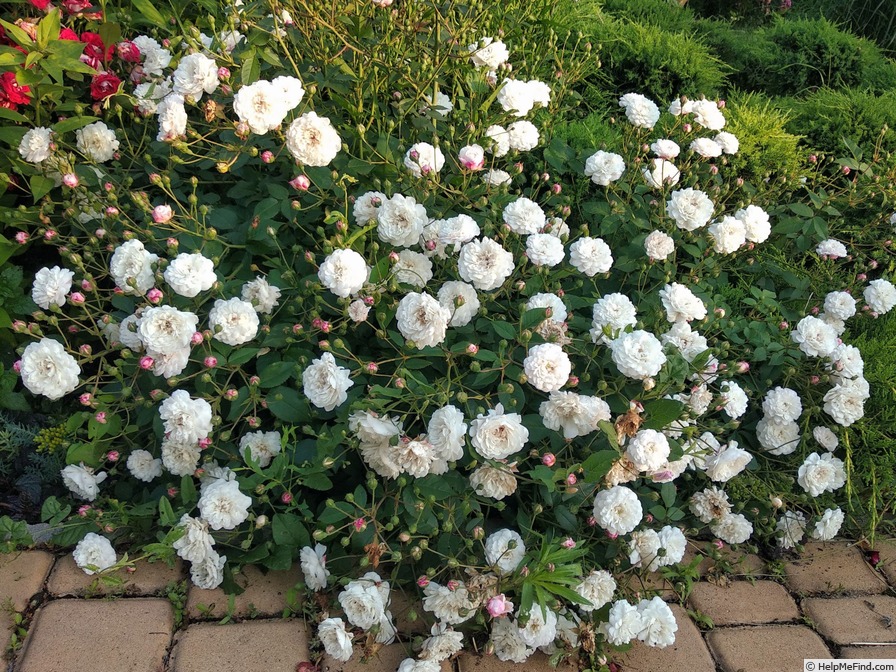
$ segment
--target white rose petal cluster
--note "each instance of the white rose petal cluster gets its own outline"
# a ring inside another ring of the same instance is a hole
[[[609,343],[612,355],[612,360],[622,374],[633,379],[642,380],[657,375],[667,359],[663,351],[661,342],[652,334],[643,330],[637,330],[628,333],[624,333]]]
[[[816,498],[824,492],[832,492],[846,484],[846,474],[843,461],[829,453],[820,454],[812,452],[798,469],[798,483],[804,490]]]
[[[389,199],[384,201],[378,206],[376,215],[377,223],[377,233],[380,240],[401,247],[410,247],[418,243],[429,220],[424,206],[418,203],[411,197],[406,197],[401,194],[395,194]]]
[[[263,135],[277,128],[282,124],[289,112],[301,102],[305,92],[300,81],[293,77],[278,77],[276,81],[259,80],[238,90],[233,99],[233,108],[240,121],[246,123],[254,134]],[[287,88],[292,95],[285,95]]]
[[[622,485],[617,485],[608,489],[598,492],[595,498],[593,506],[593,515],[598,525],[611,534],[618,535],[624,535],[633,531],[642,520],[643,510],[640,502],[634,491]]]
[[[369,278],[370,268],[363,257],[356,251],[349,249],[336,249],[324,261],[319,268],[318,277],[323,285],[338,297],[345,298],[360,291]]]
[[[303,390],[305,395],[313,405],[326,411],[330,411],[344,403],[347,399],[347,390],[355,384],[350,378],[350,371],[338,365],[332,353],[324,352],[319,359],[314,359],[303,373],[302,378]]]
[[[625,170],[625,164],[622,156],[600,150],[587,158],[584,173],[594,183],[605,187],[621,178]]]
[[[235,346],[246,343],[254,339],[257,334],[260,322],[256,311],[252,304],[238,297],[234,297],[228,300],[217,299],[209,314],[209,326],[213,333],[213,338],[228,345]]]
[[[515,233],[521,235],[536,234],[544,228],[546,223],[546,216],[543,210],[537,203],[526,197],[520,197],[506,206],[503,211],[503,222]]]
[[[649,167],[642,168],[642,175],[649,186],[655,189],[660,189],[667,185],[675,186],[679,181],[681,174],[678,168],[670,162],[664,159],[655,158],[650,161]]]
[[[67,465],[61,472],[61,476],[64,484],[76,497],[89,501],[94,501],[99,493],[99,484],[106,480],[108,474],[104,472],[100,472],[96,473],[92,467],[86,467],[82,462],[78,465]]]
[[[745,228],[745,236],[747,241],[755,243],[761,243],[768,239],[771,232],[771,228],[769,216],[763,209],[755,205],[748,205],[746,208],[740,209],[735,213],[735,218],[741,221]]]
[[[32,393],[44,396],[52,400],[56,400],[75,390],[80,383],[79,377],[81,370],[77,362],[58,341],[43,337],[40,341],[29,343],[22,353],[20,374],[23,385]]]
[[[504,413],[503,405],[499,404],[485,415],[478,415],[476,419],[471,422],[469,431],[472,445],[481,456],[488,459],[501,460],[521,451],[529,439],[529,432],[522,422],[522,417],[515,413]]]
[[[708,229],[714,243],[714,247],[715,251],[721,254],[731,254],[735,252],[746,243],[746,227],[742,221],[734,217],[729,216],[725,216],[720,220],[713,223]]]
[[[571,362],[568,355],[564,352],[560,346],[552,343],[544,343],[531,347],[523,363],[525,373],[531,385],[542,392],[550,392],[557,391],[566,384],[571,373]]]
[[[297,162],[305,166],[318,167],[327,166],[334,159],[341,149],[342,141],[329,119],[318,116],[314,111],[309,111],[292,121],[286,132],[287,148]]]
[[[490,37],[483,37],[478,42],[468,46],[472,62],[476,68],[486,68],[489,70],[496,70],[508,60],[509,56],[509,50],[504,42]]]
[[[836,331],[829,324],[814,316],[808,315],[800,320],[796,328],[791,334],[792,340],[799,345],[800,350],[810,357],[827,357],[832,353],[839,343]]]
[[[863,292],[864,299],[869,308],[878,315],[887,313],[896,306],[896,287],[892,283],[885,279],[877,279],[870,282]]]
[[[575,241],[570,247],[570,262],[576,269],[589,277],[593,277],[598,274],[610,272],[613,262],[612,250],[601,238],[583,237]]]
[[[617,337],[619,333],[629,326],[633,326],[637,323],[636,308],[628,297],[619,293],[612,293],[604,296],[593,305],[593,324],[590,333],[594,343],[603,342],[608,344]],[[605,329],[611,333],[608,337],[605,333]]]
[[[118,561],[117,556],[109,539],[95,533],[90,532],[77,544],[73,552],[73,557],[77,566],[89,575],[105,570],[115,565]]]
[[[214,530],[233,530],[247,519],[249,514],[248,510],[252,503],[252,499],[240,492],[238,481],[218,480],[203,490],[197,505],[202,518]]]
[[[622,96],[619,101],[619,106],[625,110],[626,117],[631,124],[637,128],[641,128],[652,129],[659,119],[660,115],[659,109],[655,103],[641,94],[633,93],[629,93]]]
[[[114,131],[101,121],[97,121],[76,131],[77,149],[90,160],[99,163],[104,163],[112,159],[120,146]]]
[[[674,219],[678,228],[687,231],[694,231],[708,224],[712,217],[715,205],[704,192],[690,188],[673,191],[667,203],[667,214]]]
[[[201,99],[204,94],[212,94],[217,88],[219,83],[218,72],[218,67],[214,60],[201,53],[195,53],[183,57],[172,75],[174,93],[178,94],[184,97],[190,96],[197,101]]]
[[[487,562],[501,573],[505,574],[513,572],[519,565],[525,555],[526,550],[522,538],[518,532],[506,528],[497,531],[488,536],[485,541],[485,554]]]
[[[44,127],[37,127],[27,131],[23,136],[18,145],[18,151],[21,157],[26,161],[37,164],[43,162],[51,156],[51,146],[53,133],[51,129]]]
[[[445,163],[445,157],[441,149],[425,142],[421,142],[413,145],[407,152],[404,159],[404,164],[414,177],[419,178],[425,175],[429,175],[440,172]]]
[[[252,304],[256,311],[261,314],[270,314],[279,303],[281,295],[281,290],[277,287],[270,284],[266,278],[259,276],[254,280],[243,285],[240,298]]]
[[[451,316],[451,312],[430,295],[413,292],[404,296],[397,307],[396,318],[398,328],[404,338],[413,342],[418,349],[429,346],[436,346],[444,341]]]
[[[605,401],[596,397],[581,395],[574,392],[564,391],[552,391],[549,396],[548,400],[541,403],[539,409],[539,413],[546,428],[556,431],[561,431],[565,439],[572,439],[597,430],[601,421],[609,421],[611,417],[610,409]]]
[[[660,261],[664,260],[674,253],[675,249],[674,239],[666,233],[657,230],[651,232],[646,238],[644,242],[645,251],[648,257],[653,260]]]
[[[536,266],[554,267],[561,263],[565,256],[565,252],[563,244],[559,238],[547,233],[527,235],[526,242],[526,254],[530,262]]]
[[[482,291],[491,291],[499,288],[514,270],[514,262],[513,255],[491,238],[484,237],[481,239],[467,243],[461,249],[458,260],[458,270],[461,278],[472,285],[476,289]]]
[[[66,296],[71,290],[74,275],[73,271],[56,266],[51,268],[43,267],[35,275],[31,296],[34,303],[45,310],[54,307],[60,307],[66,303]]]
[[[209,290],[217,280],[213,262],[199,253],[192,254],[182,253],[170,262],[163,275],[167,283],[178,295],[190,298],[197,296],[201,292]]]
[[[689,322],[695,320],[701,320],[706,317],[707,311],[704,302],[695,295],[691,289],[678,283],[672,283],[666,285],[659,293],[662,304],[666,311],[667,320],[672,323],[683,321]]]

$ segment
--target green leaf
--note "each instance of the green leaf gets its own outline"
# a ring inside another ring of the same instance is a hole
[[[502,338],[507,339],[516,339],[517,332],[513,325],[507,322],[501,321],[493,321],[491,324],[496,334]]]
[[[230,365],[239,365],[247,363],[258,354],[258,348],[248,347],[242,347],[231,353],[227,358],[227,363]]]
[[[300,395],[298,391],[292,388],[282,386],[274,389],[267,396],[268,410],[281,420],[293,423],[301,423],[311,419],[311,412],[307,400]]]
[[[30,124],[30,120],[25,116],[13,110],[0,107],[0,118],[24,124]],[[16,129],[23,131],[23,135],[28,130],[26,129]]]
[[[55,184],[52,179],[39,175],[32,175],[29,180],[29,184],[34,201],[37,202],[54,188]]]
[[[178,520],[166,495],[159,498],[159,512],[161,525],[165,527],[172,527],[177,524]]]
[[[57,134],[61,135],[67,132],[79,129],[92,123],[98,120],[98,117],[90,116],[80,116],[76,117],[72,117],[54,124],[52,128]]]
[[[604,478],[610,470],[612,466],[619,456],[617,452],[612,450],[601,450],[592,454],[586,459],[582,465],[585,471],[585,480],[589,482],[596,482]]]
[[[40,49],[45,49],[50,42],[59,38],[61,27],[60,9],[55,8],[49,12],[45,16],[39,23],[37,29],[37,42]]]
[[[661,485],[660,492],[664,505],[668,508],[672,506],[675,502],[676,494],[676,487],[674,483],[668,482]]]
[[[97,467],[101,464],[102,447],[96,444],[88,443],[74,443],[69,446],[66,456],[66,463],[70,465],[83,463],[84,465],[92,467]]]
[[[21,46],[26,47],[30,47],[34,42],[28,34],[28,33],[18,26],[1,19],[0,24],[5,30],[8,37]]]
[[[278,546],[282,546],[290,548],[300,548],[310,544],[310,536],[300,517],[291,513],[278,513],[273,516],[272,523],[272,531],[274,543]]]
[[[676,420],[680,418],[685,407],[683,403],[676,400],[668,399],[659,399],[643,403],[647,420],[643,424],[643,429],[648,429],[659,430]]]
[[[261,380],[260,386],[265,389],[279,386],[297,374],[296,362],[286,361],[280,361],[278,362],[273,362],[261,368],[258,373]]]
[[[41,510],[41,520],[53,526],[57,525],[61,522],[71,513],[72,507],[69,505],[62,505],[55,496],[51,496],[44,501]]]
[[[195,486],[192,475],[183,475],[181,481],[180,495],[182,503],[187,507],[191,507],[193,503],[197,501]]]
[[[145,19],[150,23],[157,27],[164,28],[167,24],[166,19],[158,10],[151,0],[132,0],[131,5]]]
[[[528,310],[523,314],[521,321],[521,329],[531,329],[538,326],[547,319],[547,308],[541,307]]]
[[[814,213],[812,209],[808,206],[806,204],[797,202],[789,205],[790,210],[799,216],[809,218],[813,217]]]

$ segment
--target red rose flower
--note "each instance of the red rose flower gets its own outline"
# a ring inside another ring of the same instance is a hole
[[[91,94],[94,100],[99,101],[103,100],[118,92],[119,88],[121,84],[121,80],[114,74],[110,72],[106,72],[93,77],[91,84]]]
[[[80,37],[80,41],[86,44],[83,54],[92,60],[104,62],[111,58],[113,50],[113,46],[106,47],[98,34],[90,32],[83,32]]]
[[[30,86],[17,84],[16,77],[14,72],[5,72],[0,77],[0,106],[9,109],[14,109],[19,105],[24,105],[30,103]]]
[[[80,41],[78,34],[70,28],[65,27],[61,29],[59,39],[65,40],[76,41]]]
[[[39,10],[44,11],[50,3],[50,0],[29,0],[30,4]]]
[[[63,0],[61,4],[67,13],[72,14],[78,14],[91,7],[92,5],[91,1],[79,0]]]
[[[119,58],[127,62],[134,63],[139,63],[141,59],[141,54],[139,49],[133,42],[127,41],[119,42],[116,47]]]

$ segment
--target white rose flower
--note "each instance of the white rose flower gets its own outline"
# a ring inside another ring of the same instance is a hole
[[[51,307],[60,307],[66,303],[66,296],[71,290],[74,273],[68,269],[64,269],[58,266],[51,268],[41,268],[35,275],[31,296],[34,303],[45,310]]]
[[[288,149],[296,161],[306,166],[319,167],[326,166],[334,159],[341,149],[342,141],[329,119],[320,117],[313,111],[309,111],[292,121],[286,132],[287,144]]]
[[[634,127],[652,129],[660,118],[660,111],[654,102],[640,94],[633,93],[629,93],[622,96],[619,101],[619,106],[625,109],[625,113],[628,120]]]
[[[428,143],[422,142],[415,144],[409,149],[404,158],[404,165],[411,172],[413,176],[417,178],[439,172],[444,165],[445,161],[444,155],[440,149]]]
[[[418,243],[428,220],[425,208],[410,197],[406,197],[400,194],[395,194],[394,196],[381,204],[377,214],[377,232],[380,240],[396,246],[409,247]]]
[[[439,220],[437,235],[439,243],[447,247],[453,245],[455,253],[459,251],[462,245],[471,241],[475,238],[480,235],[480,227],[472,217],[464,214],[461,214],[444,220]]]
[[[449,281],[442,286],[437,294],[440,305],[448,311],[451,317],[449,325],[453,327],[460,327],[468,325],[480,308],[480,302],[474,288],[465,282],[455,281]]]
[[[166,378],[180,375],[189,363],[191,351],[189,347],[184,347],[168,353],[161,353],[151,350],[147,350],[147,354],[153,359],[153,364],[152,371],[155,375]]]
[[[819,426],[814,428],[812,433],[815,440],[824,448],[830,452],[832,452],[839,446],[839,440],[836,434],[828,428],[823,426]]]
[[[415,441],[403,438],[391,449],[392,457],[400,473],[406,473],[417,478],[422,478],[430,474],[433,466],[437,459],[434,447],[425,437],[419,437]]]
[[[839,320],[846,320],[854,316],[856,312],[856,301],[849,293],[842,291],[833,291],[826,295],[824,303],[824,312]]]
[[[154,457],[149,451],[138,449],[131,452],[127,460],[126,465],[129,471],[134,478],[146,482],[150,482],[162,474],[162,464],[160,459]]]
[[[483,179],[489,186],[503,186],[511,184],[512,178],[506,171],[496,169],[487,171],[483,175]]]
[[[475,616],[477,606],[472,602],[468,591],[462,583],[453,590],[434,581],[430,581],[423,591],[424,595],[422,603],[425,610],[431,612],[438,621],[451,625],[459,624]]]
[[[587,177],[590,177],[593,183],[603,186],[606,186],[622,177],[625,170],[625,164],[622,156],[600,150],[589,157],[586,161],[584,173]]]
[[[545,213],[537,203],[525,197],[520,197],[505,207],[503,211],[503,220],[513,232],[521,235],[534,234],[543,229],[546,223]]]
[[[778,386],[767,392],[762,404],[763,414],[772,422],[780,424],[796,421],[802,413],[802,404],[799,396],[797,392],[791,389]]]
[[[499,501],[514,493],[517,488],[517,481],[510,469],[502,466],[494,466],[484,463],[470,474],[470,484],[475,492],[481,496],[491,498]]]
[[[92,575],[114,566],[117,562],[117,556],[111,543],[106,537],[90,532],[77,544],[73,552],[73,557],[77,566],[87,574]]]
[[[528,114],[534,106],[536,101],[534,97],[535,91],[529,87],[528,83],[520,80],[505,79],[502,87],[499,91],[497,97],[498,102],[506,112],[510,112],[517,117],[522,117]]]
[[[283,88],[265,80],[260,80],[240,88],[233,97],[233,109],[240,121],[246,123],[252,132],[258,135],[263,135],[281,125],[290,110],[287,99],[284,95]]]
[[[867,381],[862,378],[841,381],[826,393],[823,399],[825,403],[824,409],[839,425],[847,427],[863,417],[864,413],[864,400],[870,397]]]
[[[799,443],[800,437],[798,424],[792,421],[784,422],[777,422],[773,418],[765,417],[757,423],[756,432],[760,445],[769,453],[773,455],[789,455],[795,451]]]
[[[556,431],[562,431],[565,439],[571,439],[585,435],[597,429],[599,421],[609,421],[611,417],[610,409],[606,402],[596,397],[580,395],[574,392],[552,391],[548,400],[540,403],[539,412],[546,428]]]
[[[351,320],[357,323],[366,321],[369,315],[370,307],[362,299],[356,299],[350,304],[347,312]]]
[[[436,410],[431,416],[427,430],[427,439],[432,446],[437,456],[437,462],[444,462],[447,471],[447,462],[459,460],[463,457],[463,451],[467,429],[463,413],[453,405],[449,405]]]
[[[22,353],[20,374],[23,385],[32,393],[44,396],[52,400],[57,400],[76,389],[80,383],[79,377],[81,370],[76,361],[59,342],[48,338],[43,338],[39,341],[30,343]]]
[[[593,326],[591,333],[593,342],[603,342],[608,343],[613,338],[608,338],[604,333],[604,328],[608,328],[613,337],[628,326],[634,326],[637,322],[635,305],[623,294],[615,293],[606,295],[597,301],[593,307]]]
[[[697,138],[690,144],[689,149],[704,158],[715,158],[721,156],[723,149],[721,145],[709,138]]]
[[[496,657],[503,662],[511,661],[517,663],[524,663],[534,652],[535,648],[529,648],[521,636],[520,629],[510,617],[494,619],[492,625],[490,641],[494,649]]]
[[[349,377],[350,373],[349,369],[338,366],[332,353],[324,352],[319,359],[314,359],[304,372],[302,378],[304,394],[315,407],[330,411],[344,403],[347,399],[347,390],[355,384]]]
[[[209,290],[217,280],[213,262],[201,254],[193,254],[181,253],[170,263],[163,274],[166,281],[178,295],[190,298],[197,296],[199,292]]]
[[[208,437],[212,430],[212,408],[205,399],[191,399],[187,390],[176,390],[160,404],[159,416],[163,420],[165,434],[169,440],[190,443],[195,443],[200,439]]]
[[[326,568],[326,555],[327,551],[326,547],[321,544],[317,544],[314,548],[307,546],[302,548],[300,552],[300,563],[302,571],[304,575],[306,586],[316,592],[325,589],[330,572]]]
[[[513,255],[492,239],[484,236],[482,239],[465,244],[460,251],[458,262],[458,270],[462,279],[472,284],[478,291],[490,291],[499,288],[514,270],[514,262]]]
[[[185,514],[180,519],[178,527],[183,529],[183,535],[172,544],[179,557],[192,563],[201,563],[209,554],[213,553],[213,548],[215,541],[208,531],[208,524],[204,521]]]
[[[633,379],[642,380],[654,376],[659,373],[666,360],[660,341],[651,333],[641,330],[636,330],[629,333],[624,333],[609,343],[612,355],[612,360],[622,374]]]
[[[617,586],[612,574],[605,570],[592,570],[574,589],[577,594],[591,603],[577,605],[582,612],[588,613],[601,608],[611,601]]]
[[[673,186],[677,184],[680,178],[680,171],[670,162],[663,159],[656,158],[651,160],[650,167],[646,167],[642,169],[642,175],[649,186],[658,190],[667,184]]]
[[[654,471],[658,469],[667,461],[671,449],[666,436],[661,432],[650,429],[641,430],[630,440],[626,449],[626,455],[637,470],[642,471]]]
[[[671,140],[667,139],[659,139],[651,144],[650,148],[658,158],[669,160],[676,158],[680,153],[680,148],[678,144]]]
[[[112,159],[120,144],[116,138],[113,130],[109,129],[107,125],[101,121],[97,121],[76,131],[77,149],[90,160],[100,164]]]
[[[455,630],[445,623],[438,623],[433,625],[430,631],[432,635],[423,641],[419,655],[421,659],[438,663],[449,658],[462,650],[463,646],[463,633]]]
[[[713,534],[724,542],[731,544],[738,544],[746,542],[752,534],[753,530],[752,524],[741,514],[736,514],[728,512],[721,516],[710,525],[710,529]]]
[[[779,546],[786,549],[793,548],[799,544],[805,534],[806,520],[803,512],[786,511],[778,521],[776,527],[777,531],[781,533],[778,542]]]
[[[562,218],[556,217],[551,217],[546,220],[546,225],[543,232],[548,233],[556,237],[564,240],[568,239],[570,233],[570,229],[567,223]]]
[[[351,632],[347,630],[343,621],[339,618],[329,618],[324,620],[319,624],[317,633],[327,655],[341,662],[346,662],[353,656],[352,636]]]
[[[137,102],[136,108],[144,115],[147,116],[157,114],[159,102],[171,94],[171,82],[167,80],[145,82],[137,86],[134,90],[133,95]]]
[[[453,105],[449,97],[438,89],[436,89],[434,100],[429,92],[424,95],[424,100],[426,104],[420,111],[424,113],[432,109],[432,113],[439,118],[446,118],[449,113],[453,110]]]
[[[605,633],[608,642],[615,646],[621,646],[629,643],[639,635],[644,629],[644,622],[638,608],[632,605],[625,600],[619,600],[614,603],[609,612],[608,621],[600,626],[600,630]]]
[[[187,130],[188,116],[184,104],[184,97],[175,93],[170,93],[156,107],[156,113],[159,123],[159,128],[156,139],[160,142],[175,140],[185,135]]]
[[[692,362],[700,354],[708,349],[708,344],[707,339],[698,332],[693,331],[689,323],[684,321],[680,321],[674,323],[668,332],[661,336],[661,342],[664,344],[672,344],[678,349],[687,362]]]
[[[216,551],[211,551],[200,561],[192,563],[190,570],[191,580],[196,587],[203,590],[209,590],[217,588],[223,582],[224,576],[223,570],[227,560],[227,556],[220,556]]]
[[[243,344],[254,339],[257,334],[259,325],[259,318],[252,304],[236,296],[228,300],[217,299],[209,314],[209,327],[213,333],[213,338],[228,345],[235,346]]]
[[[568,312],[561,298],[555,294],[549,293],[539,293],[531,296],[525,305],[526,311],[538,308],[549,308],[551,312],[550,316],[547,318],[557,323],[561,323],[565,322],[568,316]]]
[[[239,449],[239,454],[244,457],[247,449],[253,461],[257,463],[260,468],[265,468],[269,466],[274,457],[281,452],[282,445],[280,432],[276,431],[258,431],[245,434],[240,438]]]
[[[22,138],[18,146],[18,152],[23,159],[31,163],[41,163],[51,156],[52,129],[44,127],[37,127],[27,131]]]
[[[158,256],[145,250],[143,243],[133,238],[116,248],[110,261],[110,273],[115,283],[126,294],[144,294],[153,287],[155,279],[152,264],[158,261]]]
[[[471,61],[477,69],[485,67],[490,70],[496,70],[508,60],[509,56],[509,51],[505,43],[490,37],[480,38],[479,43],[475,43],[468,46],[468,50],[471,55]]]
[[[162,456],[161,460],[164,467],[172,474],[178,476],[192,476],[198,467],[201,455],[199,443],[165,439],[162,443],[161,450]]]
[[[771,227],[768,214],[760,207],[754,205],[750,205],[745,208],[738,210],[735,214],[735,218],[739,220],[744,224],[746,240],[755,243],[761,243],[768,239],[771,232]]]
[[[671,196],[667,203],[667,214],[674,219],[678,228],[687,231],[693,231],[706,225],[712,217],[714,204],[704,192],[690,188],[672,192]]]
[[[386,195],[377,191],[369,191],[357,198],[353,206],[353,215],[358,226],[366,226],[371,222],[377,220],[380,206],[389,199]]]
[[[659,567],[674,565],[680,562],[683,558],[686,550],[687,542],[685,537],[681,529],[677,527],[667,525],[662,528],[658,534],[658,539],[663,552],[658,554],[652,565],[651,569],[654,570]]]
[[[470,424],[469,433],[472,445],[481,456],[488,459],[501,460],[522,450],[529,438],[529,431],[522,423],[522,417],[515,413],[504,414],[503,405],[499,404],[485,415],[479,415]]]
[[[674,644],[675,634],[679,628],[670,608],[659,595],[647,600],[640,600],[638,608],[643,627],[637,638],[651,647],[665,648]]]
[[[511,149],[509,132],[503,127],[499,125],[493,125],[486,128],[485,135],[489,140],[486,144],[488,151],[492,152],[495,158],[500,158],[506,155]]]
[[[153,306],[145,309],[137,322],[137,336],[142,344],[147,350],[152,351],[153,356],[162,356],[174,354],[190,346],[192,336],[196,331],[198,323],[198,317],[193,313],[181,311],[171,306]]]
[[[143,71],[145,75],[152,77],[158,77],[162,76],[165,69],[169,66],[172,59],[172,54],[167,49],[159,48],[154,49],[149,52],[145,52],[141,47],[141,52],[143,56]],[[164,81],[170,87],[171,85],[168,79]],[[147,37],[147,40],[152,39]]]
[[[834,538],[839,531],[844,521],[844,513],[839,507],[835,509],[826,509],[824,513],[819,519],[810,535],[813,538],[822,541],[828,541]]]
[[[418,349],[429,346],[436,346],[444,341],[449,321],[452,313],[430,295],[413,292],[404,296],[398,306],[396,313],[397,326],[404,338],[413,342]]]
[[[723,408],[725,412],[730,418],[735,419],[739,418],[746,412],[748,404],[748,398],[742,387],[733,381],[724,381],[721,386],[723,402]]]
[[[818,244],[816,248],[816,252],[819,256],[826,257],[833,259],[843,258],[847,256],[848,252],[845,246],[839,241],[831,239],[827,239]]]
[[[195,53],[183,57],[172,75],[173,83],[173,91],[184,97],[190,96],[197,101],[201,99],[204,93],[211,94],[218,88],[218,67],[214,60],[200,53]]]
[[[675,248],[674,239],[663,232],[657,230],[651,232],[645,240],[644,245],[647,256],[651,259],[661,261],[667,258],[675,252]]]
[[[752,459],[750,453],[738,447],[738,443],[733,440],[729,440],[725,447],[720,449],[713,454],[705,458],[704,465],[707,476],[715,482],[726,482],[743,471]]]
[[[530,347],[523,364],[525,373],[531,385],[540,391],[547,392],[557,391],[567,383],[571,372],[571,362],[568,356],[559,345],[552,343],[544,343]]]
[[[722,490],[714,486],[712,486],[692,495],[689,501],[689,507],[691,512],[703,523],[710,523],[731,512],[731,506],[730,501],[726,493]]]
[[[374,581],[362,579],[349,582],[337,598],[344,611],[349,622],[355,626],[367,630],[375,624],[379,623],[385,614],[386,603],[383,598],[383,594]]]
[[[832,492],[846,484],[846,475],[843,461],[829,453],[822,454],[811,453],[798,470],[798,483],[806,491],[816,498],[824,492]]]
[[[589,277],[602,273],[608,273],[613,263],[612,252],[608,245],[600,238],[582,237],[575,241],[570,247],[570,262],[575,268]]]
[[[530,122],[525,120],[520,120],[510,124],[507,129],[510,148],[517,151],[528,151],[533,149],[538,145],[540,138],[539,132],[536,126]]]
[[[519,627],[521,639],[529,646],[535,648],[549,646],[557,636],[557,625],[558,621],[556,613],[549,609],[543,610],[535,603],[529,611],[527,625]]]
[[[715,251],[722,254],[730,254],[735,252],[746,243],[746,228],[743,222],[731,216],[724,216],[722,219],[712,224],[708,229],[709,233],[713,240]]]
[[[800,350],[810,357],[827,357],[834,351],[838,344],[838,337],[833,327],[816,317],[809,315],[800,320],[795,331],[790,332],[792,340],[799,345]]]
[[[660,541],[658,533],[655,530],[649,529],[635,531],[631,533],[631,538],[629,542],[629,561],[632,566],[636,568],[646,568],[650,571],[654,571],[658,568],[653,565],[657,558],[660,547]]]
[[[485,539],[485,554],[487,563],[492,566],[501,574],[507,574],[513,572],[519,565],[525,555],[525,547],[522,537],[515,531],[505,528],[491,534]]]
[[[716,102],[703,99],[704,100],[689,101],[686,112],[694,115],[694,120],[700,125],[710,130],[719,131],[725,126],[725,119]]]
[[[537,80],[528,80],[527,85],[535,104],[541,107],[546,107],[550,105],[551,90],[548,84]]]
[[[485,149],[480,145],[474,144],[465,146],[458,151],[458,162],[464,169],[472,171],[482,170],[485,163]]]
[[[99,493],[99,484],[106,480],[107,474],[104,472],[95,473],[93,468],[87,467],[82,463],[78,465],[69,465],[61,470],[61,475],[64,485],[77,497],[89,501],[94,501]]]
[[[393,266],[393,272],[398,282],[400,283],[414,286],[418,288],[424,288],[433,277],[433,264],[426,256],[420,253],[409,250],[402,250],[398,255],[398,260]]]
[[[370,268],[363,257],[356,251],[349,249],[336,249],[324,261],[319,268],[318,277],[322,284],[334,294],[339,297],[344,298],[359,292],[370,277]]]
[[[734,155],[739,151],[739,141],[737,137],[731,133],[722,131],[715,136],[714,140],[722,149],[725,154]]]
[[[611,534],[624,535],[634,530],[641,521],[643,512],[638,496],[630,489],[622,485],[618,485],[596,493],[593,508],[593,515],[599,526]]]
[[[244,301],[251,303],[256,311],[261,314],[270,314],[279,303],[279,299],[281,295],[281,290],[277,287],[272,285],[263,277],[257,276],[255,280],[245,283],[242,288],[241,297]]]
[[[875,313],[880,314],[884,314],[893,309],[896,304],[896,287],[890,282],[884,279],[877,279],[870,282],[863,292],[864,299],[869,308]]]
[[[203,520],[207,521],[212,530],[231,530],[235,528],[248,518],[248,509],[252,503],[252,499],[240,492],[238,482],[220,480],[206,488],[202,493],[197,505]]]
[[[846,328],[846,324],[845,321],[837,318],[833,315],[823,312],[818,315],[819,318],[834,329],[838,336],[838,337],[842,335]]]
[[[529,235],[526,239],[526,253],[531,263],[536,266],[542,266],[553,267],[562,262],[565,255],[565,252],[562,241],[558,238],[550,234],[543,233]]]
[[[687,287],[678,283],[672,283],[666,285],[659,293],[663,306],[666,311],[667,320],[671,322],[701,320],[706,317],[707,311],[704,303]]]
[[[298,78],[290,76],[278,76],[271,82],[281,93],[289,110],[293,109],[299,105],[304,97],[305,91],[301,81]]]

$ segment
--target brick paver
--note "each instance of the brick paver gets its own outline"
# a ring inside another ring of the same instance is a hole
[[[382,647],[366,661],[361,659],[360,647],[356,643],[355,652],[350,660],[345,662],[338,661],[325,654],[320,665],[321,672],[396,672],[401,662],[407,658],[416,658],[412,649],[409,645],[396,643]],[[452,662],[444,661],[441,665],[441,672],[451,672],[453,668]],[[476,668],[478,672],[485,672],[485,668]],[[541,672],[539,669],[533,668],[537,672]],[[460,672],[465,672],[462,668]]]
[[[164,660],[173,632],[173,612],[171,604],[164,599],[136,598],[109,601],[64,599],[50,602],[38,610],[16,667],[16,672],[86,672],[97,671],[158,672],[163,668]]]
[[[707,636],[707,643],[721,669],[725,672],[768,672],[772,670],[802,670],[804,658],[831,659],[831,655],[821,638],[808,627],[793,625],[771,625],[767,626],[725,628],[711,631]]]
[[[260,570],[252,566],[245,567],[242,573],[236,577],[237,583],[246,588],[244,592],[235,596],[233,616],[280,616],[288,606],[287,593],[301,580],[301,570],[297,564],[289,570],[279,571],[270,571],[265,574]],[[223,589],[205,590],[199,589],[191,584],[188,591],[187,614],[190,619],[220,619],[228,613],[229,598]]]
[[[859,597],[831,599],[811,598],[803,601],[802,607],[820,633],[830,640],[841,645],[849,645],[861,642],[896,642],[896,598],[878,595]]]
[[[800,615],[796,604],[789,594],[781,585],[771,581],[732,581],[725,587],[706,582],[701,582],[695,585],[690,596],[690,606],[709,617],[715,626],[774,623],[797,620]]]
[[[785,565],[786,583],[792,591],[805,595],[832,594],[861,594],[882,593],[887,587],[886,582],[869,567],[859,549],[842,542],[807,543],[802,557]]]
[[[671,605],[678,627],[673,645],[662,649],[649,647],[637,641],[630,650],[617,658],[625,672],[656,672],[660,670],[664,672],[715,672],[715,665],[699,631],[689,617],[686,611],[678,605]]]
[[[223,625],[211,623],[193,624],[179,634],[171,655],[170,672],[207,672],[211,670],[242,672],[296,672],[299,663],[310,661],[307,630],[303,621],[296,619],[271,619]]]
[[[845,647],[841,649],[839,657],[846,659],[877,659],[892,660],[896,659],[896,646],[891,645],[887,646],[873,646]]]
[[[19,553],[0,555],[0,602],[11,605],[16,611],[24,611],[31,598],[41,590],[47,575],[53,565],[54,557],[49,553],[42,551],[28,551]]]
[[[401,635],[413,635],[418,634],[429,635],[432,624],[435,622],[432,614],[423,610],[422,601],[415,595],[407,595],[397,590],[393,590],[390,595],[390,601],[389,610],[393,616],[396,628]]]
[[[89,575],[77,566],[72,556],[69,554],[58,558],[48,581],[48,591],[55,596],[85,596],[119,594],[146,596],[161,594],[169,584],[183,579],[185,575],[180,558],[172,568],[162,562],[149,563],[145,561],[135,563],[133,572],[120,570],[103,579],[96,575]]]
[[[540,652],[536,652],[525,663],[521,664],[510,662],[502,662],[494,656],[481,656],[471,653],[462,653],[457,660],[459,672],[557,672],[557,668],[550,667],[548,656]]]
[[[877,567],[886,577],[891,584],[896,588],[896,541],[890,540],[879,541],[875,544],[875,548],[879,553],[880,557],[880,561]]]

